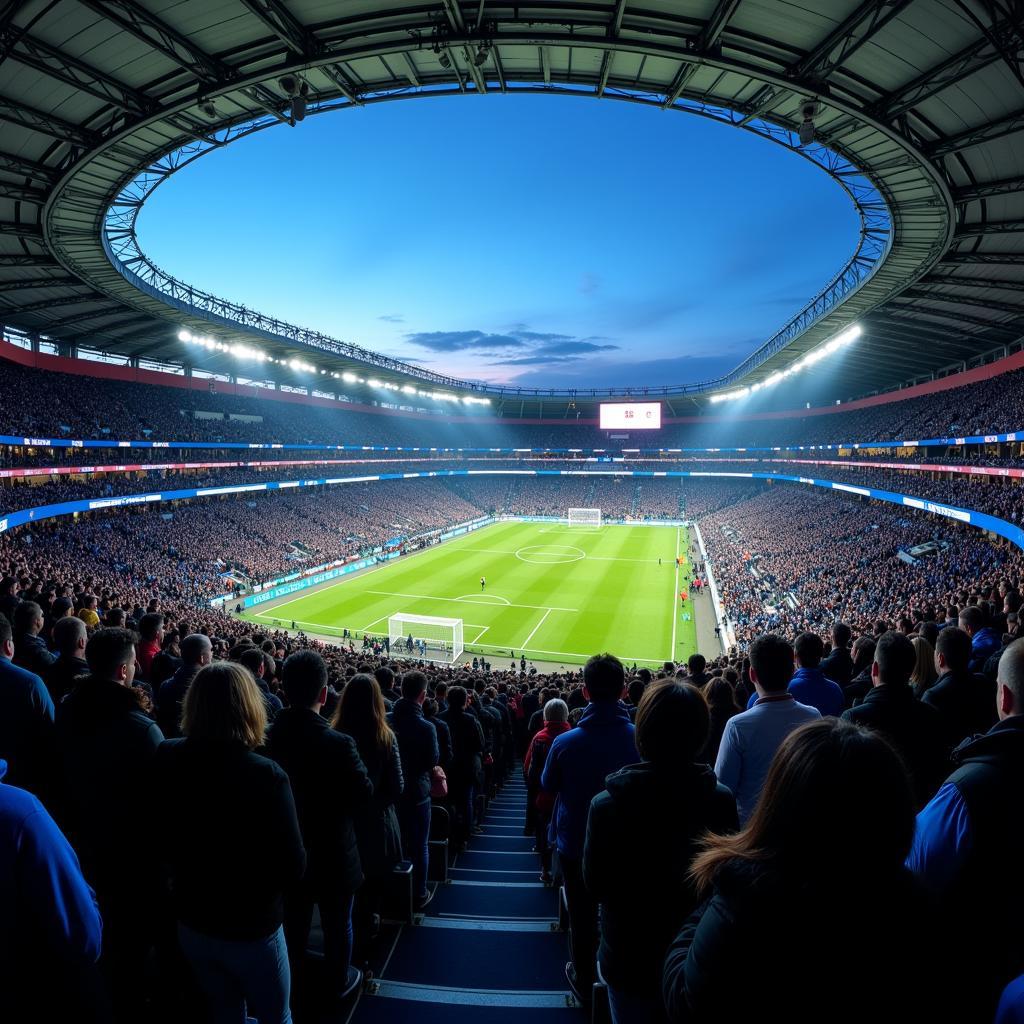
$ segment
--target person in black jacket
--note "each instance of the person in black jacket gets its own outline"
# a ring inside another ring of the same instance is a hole
[[[434,769],[441,762],[436,728],[424,718],[422,706],[426,698],[427,678],[421,671],[411,671],[401,676],[400,695],[387,719],[397,739],[405,790],[396,804],[401,831],[404,856],[413,863],[414,894],[418,909],[425,907],[433,895],[427,886],[428,848],[431,819],[431,787]]]
[[[833,649],[827,658],[822,661],[819,667],[824,675],[835,682],[841,687],[846,687],[853,677],[853,668],[854,664],[850,654],[849,647],[852,633],[850,627],[845,622],[837,621],[833,624],[831,633]]]
[[[741,711],[735,700],[735,690],[729,681],[721,677],[711,678],[703,692],[709,708],[709,729],[706,741],[696,760],[711,765],[716,763],[723,733],[727,722]]]
[[[289,775],[308,861],[303,880],[286,893],[285,930],[296,988],[300,988],[314,904],[318,906],[323,933],[325,957],[336,993],[343,999],[361,983],[362,973],[352,966],[352,912],[354,895],[363,879],[353,818],[368,806],[374,789],[351,736],[333,730],[320,713],[327,696],[328,672],[322,657],[313,650],[299,650],[288,657],[283,666],[283,686],[290,704],[279,713],[269,729],[265,751]]]
[[[440,719],[437,701],[429,697],[422,706],[425,719],[434,726],[439,746],[439,765],[447,778],[451,771],[453,754],[450,730],[446,722]]]
[[[172,677],[162,683],[156,696],[156,719],[167,739],[181,736],[180,723],[182,708],[187,691],[196,674],[213,660],[213,650],[211,640],[203,634],[191,634],[183,639],[180,646],[182,664]]]
[[[958,627],[948,626],[939,633],[935,648],[936,666],[939,676],[935,683],[924,693],[923,701],[937,709],[942,719],[948,746],[951,750],[969,736],[986,732],[996,720],[996,683],[969,671],[971,652],[971,637]]]
[[[378,683],[372,675],[357,672],[348,682],[342,692],[332,723],[333,728],[348,735],[353,739],[373,785],[373,796],[367,806],[355,816],[355,828],[364,882],[356,897],[355,910],[360,937],[373,933],[376,929],[384,882],[401,858],[401,836],[395,805],[403,793],[404,783],[397,741],[387,721],[384,700]]]
[[[53,640],[58,653],[57,660],[45,670],[44,681],[55,704],[60,702],[67,693],[72,692],[76,679],[89,673],[89,666],[84,657],[88,636],[86,624],[79,618],[72,616],[65,616],[55,623],[53,629]]]
[[[844,699],[847,707],[855,706],[871,690],[872,684],[871,672],[876,642],[874,637],[862,636],[855,641],[852,649],[853,661],[851,670],[852,677],[849,683],[843,687]]]
[[[157,751],[154,775],[154,797],[160,829],[159,849],[170,881],[180,945],[208,1002],[211,1020],[219,1024],[255,1018],[262,1024],[289,1024],[290,970],[283,928],[285,895],[302,877],[307,862],[288,776],[275,762],[254,752],[264,741],[267,711],[250,671],[235,663],[218,662],[202,668],[188,689],[182,716],[183,739],[166,740]]]
[[[917,654],[911,640],[901,632],[889,631],[877,639],[872,674],[873,688],[858,706],[844,712],[843,719],[876,730],[887,738],[903,758],[910,774],[917,807],[922,807],[934,794],[945,775],[948,762],[941,720],[938,711],[915,698],[909,681],[916,662]]]
[[[804,725],[790,734],[777,751],[756,808],[745,829],[732,836],[709,835],[690,872],[699,893],[709,897],[684,925],[669,950],[664,964],[663,993],[669,1020],[694,1024],[717,1021],[862,1022],[948,1021],[956,971],[936,985],[932,950],[950,949],[932,902],[903,864],[914,836],[913,794],[900,758],[885,738],[840,719],[827,718]]]
[[[479,721],[471,714],[466,711],[467,693],[462,686],[453,686],[447,692],[448,710],[439,716],[448,725],[451,735],[453,754],[452,770],[449,776],[449,797],[454,814],[453,831],[456,846],[467,842],[473,825],[474,794],[483,783],[482,760],[485,747],[483,734]]]
[[[145,822],[150,800],[150,779],[162,734],[148,714],[148,699],[134,684],[136,634],[123,628],[98,629],[90,638],[85,652],[91,675],[79,678],[73,691],[57,707],[55,729],[60,760],[57,811],[59,823],[78,854],[86,877],[96,890],[105,928],[101,966],[107,976],[116,1014],[123,1021],[136,1020],[141,1008],[143,967],[156,932],[155,891],[149,879],[154,857],[152,835]]]
[[[634,739],[643,763],[627,766],[606,779],[606,788],[591,801],[583,857],[583,878],[589,892],[601,904],[601,938],[597,961],[607,984],[613,1024],[652,1024],[665,1018],[659,994],[661,968],[668,947],[698,902],[687,874],[699,840],[706,831],[729,833],[739,828],[735,800],[706,764],[695,763],[709,731],[709,711],[703,695],[689,683],[670,681],[650,685],[639,702]],[[640,871],[623,871],[623,865],[643,865]]]
[[[41,606],[33,601],[23,601],[16,607],[13,622],[15,654],[13,660],[14,664],[45,678],[47,671],[57,660],[57,655],[48,649],[44,639],[40,634],[46,621]]]

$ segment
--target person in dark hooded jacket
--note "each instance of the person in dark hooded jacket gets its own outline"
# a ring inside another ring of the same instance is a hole
[[[709,836],[692,864],[691,877],[704,901],[679,932],[664,961],[663,996],[669,1020],[678,1024],[782,1020],[789,1024],[930,1021],[952,1021],[959,972],[948,972],[936,983],[933,951],[954,948],[927,893],[903,866],[914,831],[913,796],[902,761],[884,737],[839,719],[828,718],[805,724],[790,734],[778,749],[753,816],[739,834]]]
[[[861,636],[855,642],[852,649],[853,662],[852,669],[852,677],[849,683],[843,687],[844,700],[847,707],[855,706],[872,689],[872,680],[871,671],[876,643],[875,638],[868,636]]]
[[[669,945],[697,904],[697,895],[686,875],[699,840],[705,832],[728,833],[739,828],[735,800],[706,764],[695,763],[709,731],[709,712],[703,695],[689,683],[667,681],[649,686],[637,707],[635,742],[643,762],[626,767],[606,778],[606,789],[591,801],[583,858],[583,877],[589,892],[600,902],[602,927],[598,961],[608,987],[613,1024],[652,1024],[665,1019],[659,992],[661,967]],[[642,871],[623,871],[623,864],[643,864]]]
[[[939,711],[945,731],[948,749],[952,749],[969,736],[986,732],[996,720],[995,683],[970,671],[971,639],[966,632],[956,627],[945,627],[938,636],[935,649],[936,667],[939,673],[938,679],[924,694],[923,701]]]

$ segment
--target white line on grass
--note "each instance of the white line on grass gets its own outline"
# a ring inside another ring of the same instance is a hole
[[[525,650],[517,648],[521,653],[533,655],[551,655],[561,658],[573,658],[586,660],[593,655],[593,651],[586,653],[542,650],[538,649]],[[636,656],[616,655],[625,663],[661,664],[663,659],[658,659],[645,656]],[[473,646],[496,650],[513,650],[514,648],[509,644],[498,645],[494,644],[477,644]]]
[[[594,556],[584,552],[584,557],[591,560],[637,562],[646,563],[655,563],[657,559],[608,556]],[[491,553],[507,555],[517,555],[517,551],[526,550],[522,548],[511,551],[500,549],[476,548],[466,548],[465,553]],[[535,545],[535,547],[558,547],[561,545]],[[570,564],[566,563],[536,563],[539,564]],[[580,559],[573,559],[570,561],[577,561]]]
[[[680,536],[680,528],[677,527],[676,547],[675,562],[676,566],[675,573],[675,581],[672,598],[672,646],[669,660],[675,662],[677,627],[677,616],[674,603],[679,593],[679,558]]]
[[[450,603],[454,603],[459,599],[419,594],[367,590],[366,593],[384,596],[398,597],[410,599],[438,601]],[[508,608],[522,608],[534,610],[546,610],[578,613],[580,609],[549,606],[538,606],[523,604],[515,604],[509,603]]]
[[[468,643],[471,645],[476,645],[479,641],[482,636],[489,630],[490,626],[485,626],[480,629],[475,638]],[[471,628],[476,628],[478,627],[471,626]]]
[[[518,646],[524,648],[528,648],[529,644],[533,637],[547,618],[552,609],[548,608],[544,613],[537,625],[530,633],[524,642]]]

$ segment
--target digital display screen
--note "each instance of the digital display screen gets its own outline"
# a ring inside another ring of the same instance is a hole
[[[645,402],[643,403],[600,404],[600,429],[659,429],[661,425],[661,402]]]

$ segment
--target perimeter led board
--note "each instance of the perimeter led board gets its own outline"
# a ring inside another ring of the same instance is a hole
[[[646,402],[644,403],[600,404],[600,429],[659,429],[661,425],[661,402]]]

